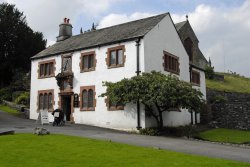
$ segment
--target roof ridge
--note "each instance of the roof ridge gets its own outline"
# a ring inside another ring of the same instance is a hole
[[[154,17],[158,17],[163,15],[167,15],[170,13],[168,12],[160,14],[159,14],[148,17],[142,18],[141,19],[133,20],[131,21],[118,24],[107,27],[106,27],[99,29],[91,31],[88,31],[81,34],[78,34],[71,37],[73,37],[82,35],[87,33],[91,33],[107,29],[119,26],[126,24],[135,22],[147,19],[150,19]]]

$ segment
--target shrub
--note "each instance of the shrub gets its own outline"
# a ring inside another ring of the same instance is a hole
[[[205,69],[205,78],[209,79],[213,79],[214,77],[215,72],[214,71],[214,67],[208,66],[206,66]]]
[[[154,136],[158,136],[159,135],[159,131],[155,128],[146,128],[144,129],[140,129],[139,132],[140,134],[145,135]]]
[[[12,100],[11,91],[9,88],[4,88],[0,89],[0,102],[3,100],[11,101]]]
[[[29,102],[30,96],[29,92],[26,92],[22,93],[16,98],[14,102],[17,104],[22,104],[27,106],[28,104],[29,106]]]

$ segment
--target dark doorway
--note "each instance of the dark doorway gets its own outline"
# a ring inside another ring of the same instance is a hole
[[[71,96],[62,96],[62,109],[66,117],[66,121],[70,121],[71,115]]]

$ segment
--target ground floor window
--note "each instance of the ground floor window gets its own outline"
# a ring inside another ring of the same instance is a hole
[[[105,102],[108,109],[108,111],[123,110],[124,110],[124,106],[126,106],[122,103],[115,103],[111,102],[108,98],[104,100],[106,101]]]
[[[44,110],[53,111],[54,97],[54,90],[41,90],[39,91],[38,92],[38,110]]]
[[[80,89],[81,93],[80,91],[80,110],[83,111],[94,111],[95,109],[96,102],[95,95],[95,86],[82,86]]]

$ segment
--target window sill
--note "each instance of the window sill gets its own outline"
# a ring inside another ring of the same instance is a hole
[[[116,107],[110,107],[109,106],[108,111],[113,111],[124,110],[124,106],[118,106]]]
[[[174,71],[169,69],[165,69],[163,70],[177,75],[180,75],[180,72]]]
[[[108,69],[115,68],[125,67],[124,66],[124,64],[119,64],[121,65],[114,65],[108,66]]]
[[[196,86],[200,87],[200,84],[194,83],[192,81],[191,85],[192,83],[192,86]]]
[[[42,79],[55,77],[54,73],[53,75],[45,76],[39,76],[38,79]]]
[[[80,111],[95,111],[95,108],[80,108]]]
[[[80,73],[81,72],[82,73],[86,72],[90,72],[95,71],[95,68],[91,68],[89,69],[81,69]]]

